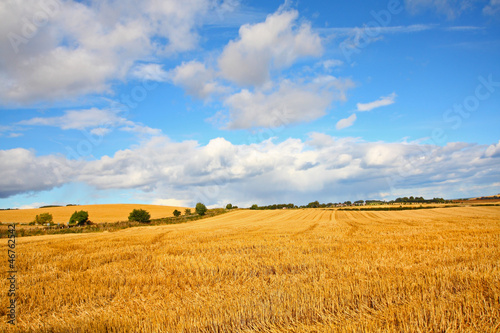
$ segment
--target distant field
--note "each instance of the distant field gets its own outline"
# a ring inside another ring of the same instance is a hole
[[[500,332],[500,207],[461,207],[408,211],[385,211],[367,212],[312,209],[265,211],[240,210],[215,217],[183,224],[132,228],[119,231],[93,234],[56,235],[19,238],[16,250],[18,275],[17,327],[8,331],[27,332],[343,332]],[[0,304],[0,331],[7,331],[7,297],[2,297]]]
[[[177,209],[183,213],[186,207],[178,207],[154,205],[128,204],[106,204],[102,205],[88,205],[74,206],[56,207],[32,209],[8,210],[0,210],[0,222],[5,223],[10,223],[14,222],[25,223],[34,221],[36,215],[43,213],[48,213],[52,214],[55,223],[62,223],[67,224],[72,214],[76,211],[83,210],[89,212],[89,219],[95,223],[113,222],[120,221],[127,221],[130,213],[133,209],[144,209],[148,211],[153,219],[173,216],[173,211]]]

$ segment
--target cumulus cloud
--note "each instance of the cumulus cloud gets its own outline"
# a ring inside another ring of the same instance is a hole
[[[239,85],[245,86],[252,85],[262,85],[270,80],[270,70],[285,68],[291,65],[299,58],[309,56],[319,56],[323,51],[321,40],[318,34],[312,32],[309,24],[304,23],[297,27],[296,22],[298,15],[298,11],[293,10],[289,11],[280,11],[268,16],[264,22],[251,25],[243,25],[239,31],[239,39],[231,41],[224,49],[218,61],[222,76],[227,79]]]
[[[490,157],[500,157],[500,139],[499,142],[497,144],[493,144],[488,147],[485,153],[485,156]]]
[[[136,147],[118,151],[112,156],[105,156],[95,161],[70,161],[54,155],[35,156],[34,152],[23,149],[0,150],[0,197],[4,198],[15,194],[46,190],[66,183],[81,182],[93,186],[98,190],[119,189],[139,189],[152,198],[175,198],[184,204],[202,201],[207,204],[217,204],[221,200],[229,200],[236,204],[276,202],[280,201],[303,203],[313,197],[333,201],[352,196],[361,197],[377,196],[382,192],[397,195],[401,193],[431,193],[443,195],[461,193],[469,186],[492,186],[499,178],[497,155],[498,143],[489,147],[479,145],[459,143],[449,144],[443,147],[428,144],[402,143],[365,142],[351,138],[337,138],[321,133],[312,133],[308,140],[290,139],[276,143],[270,140],[255,144],[233,144],[222,138],[215,138],[204,146],[195,141],[174,142],[163,136],[156,136]]]
[[[336,129],[339,130],[349,127],[353,125],[357,118],[356,114],[353,114],[347,118],[339,120],[336,125]]]
[[[397,95],[393,92],[393,93],[389,95],[384,97],[380,97],[378,100],[368,103],[357,103],[357,111],[363,112],[366,111],[370,111],[376,108],[393,104]]]
[[[60,186],[71,181],[77,172],[74,162],[69,161],[62,157],[53,155],[45,156],[36,156],[33,151],[21,148],[6,150],[0,150],[0,198],[4,198],[21,193],[28,193],[49,190],[55,187]]]
[[[204,22],[203,18],[213,11],[225,11],[224,1],[207,0],[169,1],[147,0],[139,3],[130,1],[122,3],[118,7],[113,0],[93,2],[46,0],[16,0],[0,6],[0,34],[7,37],[0,40],[0,100],[7,105],[24,104],[74,98],[87,94],[111,92],[111,81],[125,79],[136,62],[158,57],[163,57],[195,48],[198,42],[197,28]],[[160,69],[150,64],[133,69],[133,75],[147,77],[162,78]],[[166,41],[159,44],[158,40]]]
[[[236,129],[262,127],[278,127],[294,123],[311,121],[319,118],[326,114],[326,111],[334,100],[345,100],[345,94],[348,89],[354,87],[354,83],[348,79],[343,80],[328,76],[323,76],[306,83],[298,84],[284,79],[273,91],[269,92],[260,90],[252,91],[245,89],[226,98],[225,103],[229,110],[229,120],[225,126],[230,129]]]
[[[216,73],[214,70],[206,68],[205,64],[197,61],[191,61],[189,62],[185,62],[178,66],[169,73],[170,78],[174,84],[181,86],[186,90],[188,94],[195,96],[201,99],[207,98],[209,96],[216,93],[222,93],[228,90],[216,81]]]

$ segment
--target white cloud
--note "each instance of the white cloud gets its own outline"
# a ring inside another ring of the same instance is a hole
[[[490,0],[489,4],[483,8],[483,14],[485,15],[494,16],[500,13],[500,0]]]
[[[132,71],[132,76],[140,80],[148,80],[152,81],[163,82],[167,80],[168,76],[167,72],[163,70],[162,65],[158,64],[150,63],[148,64],[141,64],[136,66]]]
[[[98,127],[93,129],[90,131],[91,134],[99,136],[102,136],[106,135],[111,132],[111,130],[110,128],[102,127]]]
[[[22,125],[38,125],[59,127],[64,130],[75,129],[81,130],[93,127],[98,127],[106,125],[111,126],[111,125],[124,124],[127,122],[125,118],[120,117],[116,111],[94,108],[83,110],[75,110],[65,111],[63,116],[55,117],[38,117],[27,120],[21,121],[17,124]]]
[[[118,128],[123,131],[136,133],[136,134],[159,135],[162,130],[151,128],[129,120],[119,115],[119,111],[104,109],[93,108],[84,110],[75,110],[65,111],[62,116],[54,117],[38,117],[18,122],[18,125],[47,126],[59,127],[64,130],[86,130],[90,129],[91,134],[102,136],[108,134],[114,128]]]
[[[159,135],[161,134],[161,130],[138,124],[131,122],[129,122],[128,126],[121,127],[120,130],[127,132],[131,132],[133,133],[145,135]]]
[[[346,36],[350,36],[353,44],[355,40],[358,40],[357,44],[359,44],[359,40],[362,36],[364,38],[373,37],[370,40],[383,34],[399,34],[412,33],[424,31],[434,29],[437,25],[427,24],[413,24],[415,25],[403,26],[368,26],[358,27],[341,27],[325,28],[321,29],[322,32],[328,34],[332,34],[337,37]]]
[[[490,145],[487,149],[485,153],[485,156],[490,157],[500,157],[500,139],[499,141],[496,145],[494,144]]]
[[[291,65],[299,58],[309,56],[319,56],[323,51],[320,36],[311,31],[310,25],[305,23],[297,27],[295,23],[298,16],[298,11],[279,11],[267,17],[265,22],[252,25],[243,25],[239,31],[239,39],[231,42],[225,47],[218,61],[222,76],[240,85],[262,85],[270,80],[270,70],[285,68]]]
[[[207,98],[209,96],[216,93],[222,93],[226,91],[226,88],[219,84],[216,80],[216,74],[214,70],[206,68],[205,64],[195,61],[185,63],[184,62],[169,73],[170,78],[174,84],[184,87],[189,95],[193,95],[201,99]]]
[[[62,157],[53,155],[36,157],[33,151],[21,148],[6,150],[0,150],[0,198],[8,197],[16,194],[42,191],[51,189],[71,181],[77,173],[75,162],[69,161]]]
[[[204,146],[195,141],[173,142],[166,137],[156,136],[134,148],[117,151],[113,156],[105,156],[95,161],[70,161],[54,155],[38,156],[24,149],[0,150],[0,197],[46,190],[66,183],[79,182],[95,187],[97,191],[111,189],[136,189],[144,191],[144,197],[149,197],[152,202],[160,198],[177,199],[184,206],[201,201],[209,205],[216,204],[223,200],[237,204],[284,202],[307,203],[313,197],[327,201],[332,201],[355,197],[377,197],[381,192],[396,195],[410,192],[414,195],[466,196],[466,192],[473,186],[489,186],[492,191],[500,176],[495,149],[484,146],[460,143],[450,144],[444,147],[423,144],[405,143],[364,142],[351,138],[338,139],[321,133],[312,133],[310,140],[289,139],[279,143],[268,140],[257,144],[235,145],[222,138],[214,139]]]
[[[349,127],[353,125],[357,118],[356,114],[353,114],[347,118],[339,120],[336,125],[336,129],[339,130]]]
[[[335,67],[338,67],[343,65],[344,64],[343,61],[335,59],[329,59],[324,61],[320,64],[324,67],[324,69],[328,71]]]
[[[229,120],[226,125],[229,129],[236,129],[262,127],[268,127],[272,128],[295,123],[312,121],[323,116],[334,100],[345,100],[345,91],[355,86],[350,79],[342,80],[329,76],[319,77],[308,83],[299,84],[284,80],[271,92],[257,90],[253,92],[245,89],[226,98],[225,104],[229,109]]]
[[[393,93],[387,96],[383,97],[381,97],[377,100],[372,102],[366,103],[357,103],[357,111],[363,112],[366,111],[370,111],[376,108],[382,107],[383,106],[387,106],[393,104],[397,96],[393,91]]]
[[[23,205],[22,205],[16,208],[21,209],[32,209],[41,207],[48,204],[44,203],[46,202],[34,202],[34,203]]]
[[[190,202],[186,200],[181,200],[173,198],[168,199],[164,199],[158,198],[159,199],[154,199],[152,202],[153,205],[161,205],[175,207],[189,207]]]
[[[437,13],[445,15],[449,19],[454,19],[461,15],[464,12],[474,7],[474,3],[478,0],[405,0],[405,7],[409,12],[413,14],[417,14],[429,9],[436,11]]]
[[[0,4],[0,34],[7,37],[0,40],[0,99],[4,105],[17,105],[30,104],[42,101],[66,100],[88,94],[101,93],[110,93],[112,80],[124,80],[136,62],[158,58],[193,49],[197,46],[198,39],[197,28],[202,25],[205,17],[214,11],[219,13],[226,10],[225,2],[212,0],[164,1],[154,0],[121,2],[119,6],[113,0],[84,2],[49,0],[45,1],[29,0],[13,0],[6,4]],[[161,79],[163,73],[151,64],[138,67],[132,72],[136,75]],[[158,44],[158,40],[166,41]]]
[[[449,31],[453,31],[451,32],[458,31],[474,31],[486,29],[484,27],[472,26],[452,26],[450,27],[445,27],[444,30]]]

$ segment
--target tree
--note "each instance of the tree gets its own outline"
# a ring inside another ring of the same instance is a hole
[[[187,215],[191,215],[192,213],[191,214],[191,209],[187,208],[186,207],[185,212],[186,217]]]
[[[149,212],[145,211],[147,210],[139,209],[134,209],[130,214],[128,218],[130,222],[131,221],[136,221],[142,223],[149,223],[151,218]]]
[[[320,205],[319,201],[313,201],[315,202],[311,202],[306,206],[309,208],[319,208],[320,206]]]
[[[253,204],[250,209],[255,210],[259,209],[258,208],[258,205],[257,204]]]
[[[205,214],[207,210],[206,206],[202,203],[197,203],[195,209],[196,213],[201,216],[205,215]]]
[[[53,223],[53,216],[49,213],[41,213],[40,215],[36,215],[35,220],[34,222],[37,224],[42,224]]]
[[[85,225],[88,221],[88,213],[89,212],[81,210],[83,211],[75,211],[70,218],[68,225],[69,224],[76,224],[82,226],[80,225]]]
[[[181,212],[176,209],[177,210],[174,210],[173,214],[175,217],[179,217],[181,214]]]
[[[233,207],[231,203],[230,203],[226,205],[226,209],[233,209]]]

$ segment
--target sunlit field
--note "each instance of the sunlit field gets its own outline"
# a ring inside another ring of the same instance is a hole
[[[35,220],[36,215],[44,213],[50,213],[53,217],[54,223],[60,223],[67,224],[72,214],[76,211],[83,210],[89,212],[89,218],[92,222],[97,223],[123,221],[128,220],[129,213],[134,209],[142,209],[147,210],[150,214],[152,219],[167,217],[172,216],[174,210],[178,210],[184,213],[185,207],[179,207],[155,205],[131,204],[105,204],[103,205],[86,205],[42,208],[32,209],[6,210],[0,210],[0,222],[5,223],[28,223]]]
[[[409,332],[500,332],[500,207],[462,207],[406,211],[347,211],[312,209],[265,211],[239,210],[212,218],[182,224],[132,228],[115,232],[17,238],[18,289],[16,329],[7,324],[7,298],[2,296],[0,331],[73,332]]]

